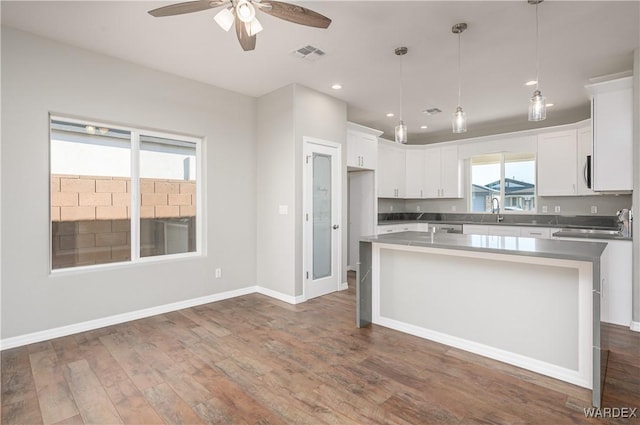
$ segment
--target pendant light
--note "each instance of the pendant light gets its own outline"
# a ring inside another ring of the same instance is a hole
[[[546,119],[546,98],[541,93],[539,89],[539,32],[538,5],[544,0],[528,0],[529,4],[535,5],[536,9],[536,87],[531,98],[530,97],[528,112],[528,121],[541,121]]]
[[[458,104],[452,118],[452,129],[453,133],[463,133],[467,131],[467,124],[466,115],[461,106],[461,35],[462,32],[467,29],[467,23],[459,23],[452,26],[452,33],[459,35],[458,36]]]
[[[407,128],[403,121],[402,107],[403,99],[403,77],[402,58],[408,51],[407,47],[399,47],[395,49],[395,54],[401,57],[400,60],[400,120],[399,124],[395,128],[395,141],[398,143],[407,144]]]

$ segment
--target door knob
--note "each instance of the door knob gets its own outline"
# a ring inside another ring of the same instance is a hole
[[[339,225],[336,224],[331,227],[335,230],[339,228]]]

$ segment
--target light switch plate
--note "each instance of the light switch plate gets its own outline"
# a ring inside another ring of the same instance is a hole
[[[279,214],[282,215],[287,215],[288,213],[288,205],[280,205],[279,208]]]
[[[555,206],[555,212],[557,213],[561,212],[561,207],[559,206]]]
[[[597,206],[591,206],[591,213],[593,214],[597,214],[598,210]]]

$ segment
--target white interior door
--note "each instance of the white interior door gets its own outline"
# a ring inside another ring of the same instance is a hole
[[[342,230],[340,226],[342,218],[341,207],[342,198],[341,191],[341,145],[317,140],[305,139],[305,152],[304,165],[305,169],[304,196],[304,245],[305,249],[304,292],[305,300],[339,290],[341,273],[341,250]]]

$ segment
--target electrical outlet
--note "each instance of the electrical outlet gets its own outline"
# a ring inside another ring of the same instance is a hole
[[[598,210],[597,206],[591,206],[591,213],[593,214],[597,214]]]
[[[548,206],[544,205],[542,207],[542,213],[548,213]]]
[[[559,213],[561,212],[561,208],[560,206],[556,206],[554,207],[555,213]]]
[[[417,212],[421,212],[421,207],[419,204],[416,208]]]
[[[221,278],[222,272],[221,268],[216,268],[215,271],[215,278]]]
[[[451,211],[454,212],[458,211],[457,210],[457,206],[456,205],[452,205],[451,207]]]
[[[390,212],[393,212],[393,205],[390,205]]]

